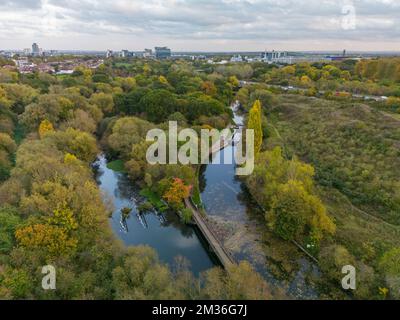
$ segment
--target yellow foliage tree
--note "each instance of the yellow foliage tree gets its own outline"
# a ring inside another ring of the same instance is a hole
[[[251,129],[254,130],[254,153],[256,154],[260,152],[263,140],[262,123],[261,108],[261,104],[259,100],[256,100],[254,104],[249,113],[248,123],[247,125],[247,129]]]
[[[167,79],[162,75],[160,75],[158,79],[160,83],[165,84],[163,85],[168,85],[169,83]]]
[[[47,120],[44,120],[40,123],[38,131],[41,139],[49,132],[53,132],[54,130],[54,128],[51,122],[46,119]]]
[[[234,76],[230,76],[228,80],[229,83],[231,84],[235,87],[239,87],[240,82],[239,81],[237,77],[233,75]]]
[[[45,224],[37,224],[29,226],[16,230],[15,236],[19,246],[29,249],[39,250],[43,250],[47,257],[53,257],[69,255],[73,254],[77,246],[77,240],[73,238],[68,237],[67,231],[63,228],[56,226]]]
[[[65,205],[58,207],[53,213],[53,217],[48,218],[48,223],[54,225],[62,227],[64,230],[68,231],[72,231],[77,229],[78,228],[78,224],[74,216],[74,214],[72,210]]]
[[[312,80],[306,75],[303,75],[300,80],[301,84],[304,86],[310,86],[312,84]]]

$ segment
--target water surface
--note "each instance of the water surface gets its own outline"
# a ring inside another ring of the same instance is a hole
[[[200,272],[210,268],[216,265],[215,257],[207,250],[208,246],[204,241],[196,227],[186,225],[182,223],[177,215],[173,212],[168,212],[160,213],[156,211],[152,211],[145,214],[139,214],[137,208],[145,199],[139,195],[139,189],[131,183],[125,174],[117,172],[107,168],[107,161],[104,155],[100,155],[94,165],[96,172],[96,180],[106,200],[110,200],[114,206],[114,210],[110,221],[113,231],[127,246],[134,245],[148,245],[157,250],[160,259],[172,266],[177,256],[183,256],[189,261],[192,272],[197,275]],[[130,216],[126,219],[122,219],[121,208],[127,207],[132,209]]]

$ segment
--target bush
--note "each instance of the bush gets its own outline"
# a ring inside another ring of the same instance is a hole
[[[186,224],[190,223],[192,220],[193,214],[191,210],[187,208],[185,208],[181,210],[180,215],[182,222]]]

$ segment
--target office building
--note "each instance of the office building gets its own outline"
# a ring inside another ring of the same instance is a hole
[[[37,43],[33,43],[32,46],[32,56],[39,56],[40,54],[40,49]]]
[[[169,48],[165,47],[155,47],[155,57],[158,59],[163,59],[170,58],[171,56],[171,50]]]

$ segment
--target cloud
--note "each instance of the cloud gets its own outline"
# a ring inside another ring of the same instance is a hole
[[[140,49],[151,44],[155,45],[161,41],[165,44],[177,45],[181,49],[225,50],[228,43],[231,51],[236,45],[238,50],[258,50],[270,45],[293,45],[293,49],[301,42],[316,45],[318,50],[336,45],[340,48],[341,43],[368,44],[371,50],[375,49],[373,39],[378,39],[387,43],[393,43],[400,39],[400,1],[390,0],[307,0],[302,1],[288,0],[56,0],[9,0],[0,4],[0,28],[5,31],[0,34],[0,41],[16,47],[24,41],[29,45],[34,40],[43,42],[47,47],[64,43],[64,48],[81,46],[87,49],[90,44],[94,49],[119,48]],[[344,18],[342,11],[343,5],[353,5],[355,10],[356,26],[355,30],[344,30],[342,22]]]
[[[41,7],[41,0],[2,0],[0,3],[0,9],[3,10],[28,9],[40,9]]]

